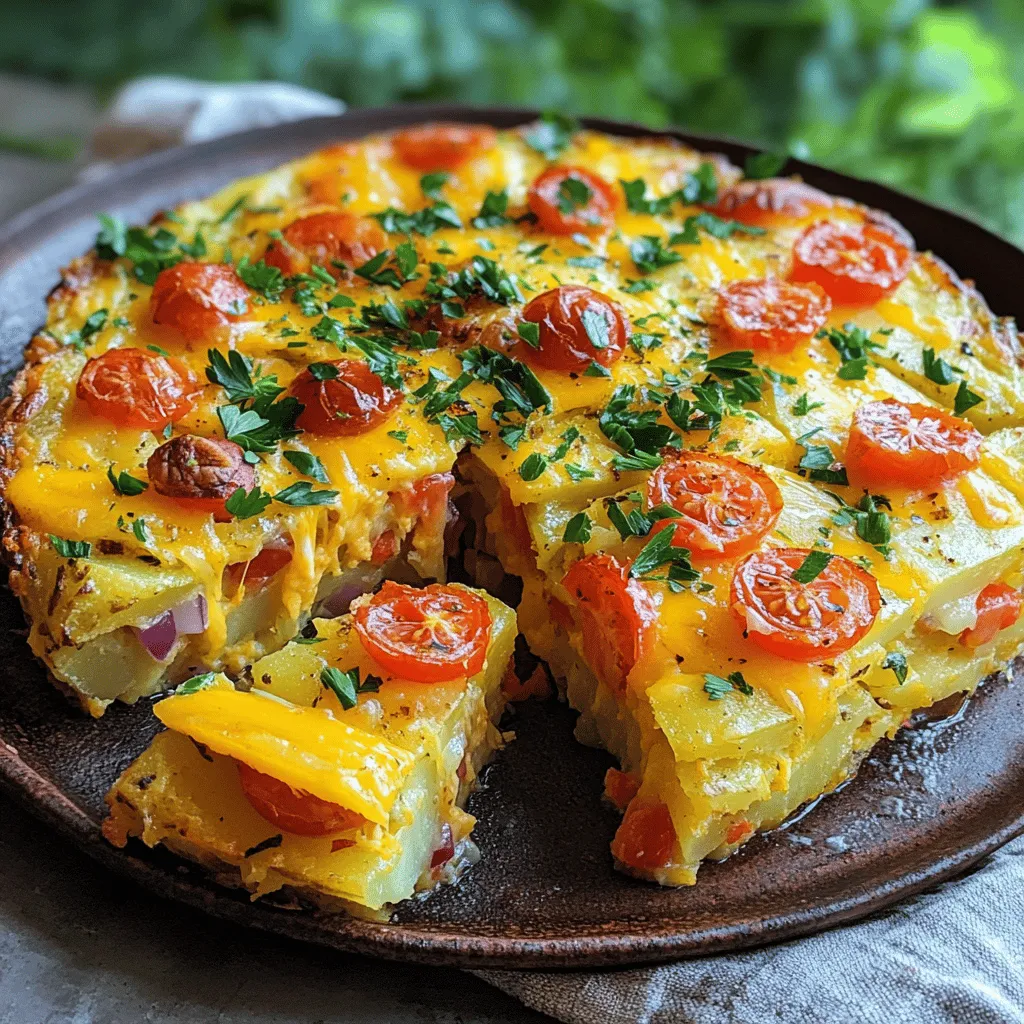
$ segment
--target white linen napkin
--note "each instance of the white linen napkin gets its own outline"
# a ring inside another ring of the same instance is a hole
[[[1024,842],[1022,838],[990,857],[974,872],[858,923],[799,940],[755,950],[640,969],[557,973],[482,971],[477,975],[537,1010],[571,1024],[801,1024],[854,1021],[869,1024],[1024,1024]],[[129,84],[115,98],[94,136],[92,174],[102,173],[113,161],[182,142],[210,138],[252,127],[342,111],[342,102],[279,82],[221,86],[170,78],[145,78]]]

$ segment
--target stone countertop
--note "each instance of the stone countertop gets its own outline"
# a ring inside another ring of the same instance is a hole
[[[194,910],[159,899],[104,870],[0,794],[0,858],[4,879],[0,891],[0,1024],[294,1024],[542,1024],[544,1019],[473,977],[457,970],[399,965],[308,946],[216,921]]]

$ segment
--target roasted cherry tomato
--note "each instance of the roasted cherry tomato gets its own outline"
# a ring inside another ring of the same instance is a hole
[[[583,168],[564,166],[553,166],[544,171],[533,183],[528,192],[528,208],[537,218],[541,229],[552,234],[567,235],[578,233],[592,234],[603,231],[612,225],[617,204],[617,194],[608,182]]]
[[[229,521],[232,517],[225,507],[226,500],[240,488],[250,492],[255,485],[255,472],[252,465],[245,461],[243,449],[234,442],[195,435],[179,435],[159,446],[148,459],[147,468],[151,484],[156,492],[196,511],[212,513],[218,521]]]
[[[134,348],[110,349],[87,362],[78,380],[76,390],[77,397],[86,403],[91,412],[118,425],[155,429],[179,420],[190,412],[200,389],[197,379],[190,369],[179,359]]]
[[[628,805],[636,795],[640,787],[640,781],[637,776],[614,768],[608,768],[604,780],[604,796],[620,811],[625,811]]]
[[[976,602],[977,619],[975,627],[964,630],[959,637],[961,644],[970,648],[979,647],[992,641],[999,632],[1013,625],[1018,621],[1024,604],[1021,593],[1007,584],[999,582],[986,586],[978,595]]]
[[[820,221],[807,227],[794,244],[792,281],[818,283],[836,304],[857,305],[873,305],[894,290],[909,273],[913,257],[910,247],[893,233],[880,225],[865,223]]]
[[[354,617],[355,628],[366,652],[390,673],[414,682],[433,683],[469,677],[481,671],[485,663],[491,628],[491,615],[486,601],[474,593],[447,585],[435,584],[419,589],[386,580],[380,591],[356,609]]]
[[[751,640],[770,653],[789,660],[812,663],[828,660],[852,648],[870,629],[880,609],[881,600],[875,577],[844,556],[832,556],[823,569],[809,582],[800,582],[793,577],[812,549],[783,548],[754,552],[736,567],[732,582],[730,600],[732,610]]]
[[[305,792],[295,791],[284,782],[258,771],[242,762],[237,762],[239,780],[244,794],[255,811],[277,828],[288,833],[306,836],[324,836],[358,827],[366,820],[355,812]]]
[[[373,543],[370,561],[376,565],[382,565],[394,556],[398,549],[398,544],[393,530],[387,530],[380,533]]]
[[[646,495],[651,506],[669,505],[682,515],[678,518],[667,518],[654,525],[656,531],[675,523],[672,545],[689,549],[695,556],[717,558],[738,556],[753,550],[773,527],[783,507],[782,496],[777,486],[761,468],[743,462],[731,456],[693,451],[685,451],[666,461],[651,474]]]
[[[757,280],[738,281],[728,285],[719,292],[717,309],[721,340],[730,346],[772,353],[788,353],[800,343],[806,341],[824,326],[832,302],[818,284],[797,284],[770,278]]]
[[[676,848],[676,834],[668,808],[662,803],[643,805],[630,804],[611,844],[612,854],[617,861],[627,867],[639,870],[654,870],[665,867],[670,863]]]
[[[262,548],[258,554],[250,561],[231,564],[225,569],[225,586],[234,592],[244,583],[247,591],[254,591],[261,588],[293,559],[293,545],[289,542],[270,544]]]
[[[439,519],[447,517],[449,493],[455,482],[453,474],[449,472],[427,475],[396,491],[392,492],[389,496],[399,513],[407,515],[427,524],[436,524]]]
[[[760,180],[744,180],[720,192],[717,203],[712,207],[713,212],[722,218],[735,220],[748,225],[765,227],[782,225],[808,217],[818,211],[826,210],[832,207],[834,201],[827,194],[795,179],[779,178]]]
[[[197,342],[206,340],[221,329],[243,318],[249,309],[250,290],[238,277],[233,268],[227,265],[196,262],[181,262],[160,272],[156,278],[150,300],[151,315],[154,322],[174,329],[188,341]]]
[[[363,360],[343,359],[327,363],[317,363],[299,373],[291,385],[291,393],[305,407],[295,422],[303,431],[330,436],[350,436],[364,433],[384,422],[402,401],[402,393],[386,384]]]
[[[315,263],[336,277],[363,264],[388,247],[387,235],[375,220],[343,212],[323,212],[294,220],[282,233],[282,240],[272,240],[264,255],[264,261],[289,276],[309,272]]]
[[[577,285],[564,285],[541,294],[528,303],[522,314],[524,320],[539,325],[539,338],[537,348],[523,340],[518,347],[524,357],[535,365],[565,373],[583,373],[594,361],[607,368],[619,359],[631,335],[631,326],[620,306],[608,297],[588,287]]]
[[[433,123],[406,128],[394,134],[393,143],[399,158],[409,166],[422,171],[454,171],[460,166],[493,146],[496,138],[496,131],[487,126],[452,123]]]
[[[851,481],[869,488],[892,486],[920,489],[938,486],[977,466],[980,461],[981,435],[973,425],[941,409],[921,404],[905,404],[895,399],[885,399],[860,406],[854,414],[845,456],[846,468]]]
[[[656,613],[655,601],[645,587],[638,581],[629,577],[627,568],[610,555],[597,554],[586,556],[573,564],[562,580],[562,585],[575,600],[582,634],[584,654],[590,667],[605,684],[620,692],[626,688],[627,678],[636,663],[647,654],[654,640]]]

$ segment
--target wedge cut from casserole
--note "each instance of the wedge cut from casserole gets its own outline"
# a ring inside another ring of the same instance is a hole
[[[502,681],[509,668],[516,632],[513,612],[489,595],[455,585],[415,590],[391,584],[375,599],[363,598],[356,602],[355,617],[386,606],[393,628],[390,655],[401,649],[409,675],[431,676],[430,682],[406,680],[368,653],[352,615],[314,622],[316,633],[254,663],[251,690],[236,690],[224,675],[197,678],[154,707],[166,727],[122,775],[106,797],[111,811],[103,833],[118,846],[134,835],[152,847],[159,844],[212,870],[220,880],[262,895],[284,888],[364,915],[386,911],[387,906],[457,876],[477,855],[471,836],[474,818],[462,809],[480,771],[504,739],[496,726],[504,706]],[[470,615],[475,617],[469,677],[452,661],[430,660],[430,643],[466,640]],[[401,603],[426,598],[435,603],[417,624],[431,639],[410,642],[407,618],[399,632],[390,613],[411,614]],[[416,663],[413,652],[426,649],[426,661]]]

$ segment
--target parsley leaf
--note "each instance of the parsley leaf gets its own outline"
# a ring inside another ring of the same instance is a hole
[[[300,507],[311,506],[332,505],[340,492],[332,490],[314,490],[308,481],[299,481],[274,494],[274,500],[288,505]]]
[[[583,180],[569,173],[559,184],[557,196],[557,206],[560,213],[564,216],[573,216],[578,210],[587,206],[593,198],[593,191]]]
[[[673,546],[672,541],[676,531],[676,523],[671,523],[666,527],[659,531],[642,549],[630,567],[629,574],[631,578],[643,578],[662,566],[669,566],[668,582],[677,586],[682,583],[695,581],[700,578],[700,573],[691,566],[689,549]]]
[[[248,257],[244,257],[236,266],[236,272],[241,280],[248,286],[265,297],[268,301],[275,302],[279,300],[285,286],[285,281],[280,268],[266,264],[262,259],[255,263],[251,263]]]
[[[237,519],[246,519],[262,514],[271,501],[271,496],[262,491],[257,484],[251,491],[247,492],[241,486],[229,496],[225,503],[226,510]]]
[[[565,527],[562,540],[567,543],[579,543],[584,544],[590,540],[592,533],[592,521],[586,512],[579,512],[568,521]]]
[[[49,538],[53,546],[59,555],[66,558],[88,558],[91,553],[91,544],[86,541],[74,541],[61,538],[49,533]]]
[[[446,201],[438,200],[429,206],[410,214],[391,207],[381,212],[372,214],[384,230],[390,233],[411,234],[415,233],[427,237],[444,228],[462,228],[462,222],[457,212]]]
[[[707,211],[703,211],[695,215],[686,218],[682,230],[673,234],[668,241],[670,246],[685,244],[692,245],[701,243],[700,230],[719,240],[729,239],[733,234],[761,235],[765,233],[763,229],[733,220],[725,220]]]
[[[297,450],[287,450],[283,452],[284,457],[297,471],[318,481],[325,484],[330,482],[325,468],[318,457],[310,453]]]
[[[529,482],[537,479],[543,474],[547,467],[548,463],[548,459],[542,454],[534,452],[529,455],[520,465],[518,471],[521,478],[525,481]]]
[[[630,243],[630,254],[639,272],[646,275],[659,269],[682,261],[683,257],[678,253],[664,247],[662,239],[657,236],[644,235]]]
[[[792,572],[792,580],[802,584],[808,584],[818,577],[834,556],[830,553],[817,549],[812,549],[797,568]]]
[[[893,651],[887,653],[881,665],[882,669],[887,669],[893,671],[899,685],[904,683],[908,674],[908,663],[905,655],[899,652]]]
[[[400,289],[403,285],[417,276],[415,272],[418,261],[418,256],[412,242],[403,242],[393,250],[385,249],[360,266],[354,269],[355,274],[374,284],[388,286],[396,290]]]
[[[85,320],[81,328],[71,332],[64,338],[64,344],[74,347],[81,352],[90,338],[103,328],[108,318],[108,309],[102,308],[91,313]]]
[[[243,403],[248,401],[273,402],[285,389],[279,386],[276,375],[263,375],[259,367],[253,373],[253,364],[246,356],[237,350],[230,350],[226,359],[222,353],[215,349],[209,349],[208,354],[209,364],[206,369],[206,375],[209,381],[224,388],[231,403]]]
[[[109,480],[116,493],[123,496],[134,496],[142,493],[149,487],[148,483],[133,477],[123,470],[115,475],[113,464],[108,468],[107,475]]]
[[[970,390],[965,380],[961,380],[954,399],[954,411],[957,416],[961,416],[969,409],[982,402],[984,398]]]
[[[499,192],[488,191],[486,194],[478,213],[471,221],[473,227],[481,230],[500,226],[510,222],[506,214],[509,199],[507,190],[503,189]]]
[[[845,486],[848,482],[845,467],[838,463],[832,451],[828,446],[807,443],[821,428],[817,427],[795,439],[795,443],[805,448],[805,454],[798,463],[798,468],[807,471],[808,479]]]
[[[792,407],[792,413],[796,416],[804,416],[814,410],[824,406],[824,402],[810,402],[809,397],[807,393],[803,393],[797,398]]]
[[[718,197],[718,188],[716,171],[713,163],[706,161],[701,163],[697,170],[687,175],[680,193],[685,202],[692,204],[707,204],[714,203]]]
[[[321,683],[326,687],[334,692],[342,706],[347,711],[357,706],[359,694],[369,692],[378,692],[383,680],[373,675],[368,675],[364,681],[360,682],[360,668],[357,666],[349,670],[342,671],[334,667],[325,667],[320,674]]]
[[[753,695],[753,687],[746,681],[741,672],[736,671],[724,678],[711,673],[704,673],[705,684],[703,688],[711,700],[719,700],[723,698],[729,693],[735,691],[747,696]]]
[[[862,328],[851,323],[846,323],[842,329],[836,328],[824,329],[817,334],[819,338],[826,338],[838,354],[841,362],[837,375],[841,380],[865,380],[869,358],[872,352],[883,347],[882,344],[871,340],[869,333]]]
[[[540,119],[525,132],[524,139],[529,146],[549,160],[554,160],[568,147],[575,132],[579,130],[579,124],[576,119],[556,112],[548,112],[541,115]]]
[[[937,357],[933,348],[924,348],[923,353],[923,369],[925,377],[932,382],[943,386],[951,384],[955,379],[953,367],[940,357]]]

